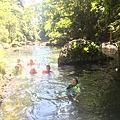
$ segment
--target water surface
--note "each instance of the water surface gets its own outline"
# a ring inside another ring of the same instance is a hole
[[[31,58],[35,61],[38,74],[37,76],[32,76],[24,74],[21,76],[16,76],[11,82],[8,88],[8,92],[5,94],[8,94],[1,107],[0,114],[0,120],[119,120],[120,116],[119,114],[120,112],[120,84],[119,73],[120,75],[119,66],[119,62],[113,61],[103,65],[99,64],[90,65],[90,64],[83,65],[77,66],[66,66],[58,68],[57,61],[60,50],[56,48],[52,48],[44,46],[34,46],[29,48],[23,49],[18,52],[7,53],[6,59],[9,65],[8,69],[10,72],[14,65],[17,58],[21,58],[26,64]],[[73,77],[76,77],[83,86],[82,92],[78,99],[78,101],[74,101],[66,95],[66,85],[71,82]],[[41,75],[41,71],[44,69],[47,64],[50,64],[51,68],[56,75],[57,76],[49,76],[45,75],[45,76]]]

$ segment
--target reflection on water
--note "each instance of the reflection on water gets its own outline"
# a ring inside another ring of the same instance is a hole
[[[51,68],[57,76],[43,76],[40,74],[36,76],[25,75],[14,78],[11,82],[8,93],[8,97],[4,101],[1,107],[0,114],[0,120],[119,120],[120,116],[119,114],[120,112],[120,80],[119,78],[120,70],[115,68],[119,68],[118,64],[113,64],[114,62],[110,64],[106,65],[87,65],[74,67],[72,66],[66,66],[59,68],[57,66],[57,60],[59,52],[59,49],[46,47],[42,46],[35,46],[25,51],[24,50],[18,54],[19,53],[14,53],[11,57],[10,53],[7,57],[7,60],[10,65],[10,69],[12,68],[17,58],[21,58],[26,61],[29,61],[30,58],[33,58],[36,63],[37,69],[39,73],[45,68],[46,64],[50,64]],[[78,103],[66,95],[66,85],[71,82],[73,77],[77,77],[79,81],[83,85],[84,89],[81,90],[82,92],[78,99],[79,99]]]

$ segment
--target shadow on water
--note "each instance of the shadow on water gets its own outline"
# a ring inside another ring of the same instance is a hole
[[[1,107],[0,114],[1,120],[119,120],[120,116],[119,114],[120,112],[120,81],[119,77],[120,73],[118,61],[112,61],[109,63],[103,65],[97,64],[76,66],[66,66],[58,68],[57,65],[57,60],[59,53],[59,49],[55,48],[51,48],[42,46],[34,46],[29,50],[29,54],[22,52],[18,54],[20,55],[14,53],[14,57],[9,57],[8,61],[11,62],[15,61],[19,57],[27,61],[32,57],[35,61],[37,65],[37,70],[40,71],[44,69],[46,64],[50,64],[52,69],[56,76],[44,76],[40,75],[36,76],[26,76],[18,77],[12,81],[11,89],[9,87],[9,95],[4,101]],[[76,77],[83,86],[82,92],[77,101],[73,101],[71,97],[69,98],[66,94],[66,85],[71,82],[73,77]]]
[[[76,76],[80,76],[81,78],[82,83],[85,87],[85,89],[83,92],[84,95],[82,96],[81,94],[81,102],[83,106],[86,100],[87,105],[86,105],[82,108],[89,111],[87,117],[89,116],[89,119],[102,120],[119,120],[120,116],[120,93],[120,59],[118,55],[117,58],[114,60],[110,61],[110,62],[103,65],[96,64],[92,65],[87,65],[81,66],[81,68],[77,66],[76,69]]]

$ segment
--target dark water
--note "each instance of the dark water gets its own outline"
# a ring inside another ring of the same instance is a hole
[[[89,65],[90,64],[75,66],[65,66],[58,69],[57,60],[59,53],[59,49],[42,46],[35,46],[33,47],[24,49],[19,52],[12,52],[11,55],[8,51],[6,59],[10,67],[6,70],[10,71],[15,64],[16,59],[19,58],[23,59],[26,63],[31,57],[36,63],[36,67],[38,72],[38,76],[32,76],[24,74],[22,76],[18,76],[11,80],[11,84],[8,88],[7,98],[3,102],[0,112],[0,120],[119,120],[120,118],[120,69],[119,58],[116,58],[116,60],[107,63],[103,65],[99,64]],[[73,77],[76,77],[83,86],[82,92],[78,99],[78,101],[74,101],[66,95],[65,88],[68,83],[70,83]],[[43,76],[40,74],[43,69],[45,69],[46,64],[50,64],[51,68],[56,75],[57,76]]]

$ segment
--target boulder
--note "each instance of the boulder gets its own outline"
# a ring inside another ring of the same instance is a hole
[[[108,60],[108,56],[103,53],[99,50],[99,46],[98,46],[93,42],[87,40],[81,39],[75,39],[77,40],[73,40],[69,42],[62,47],[60,52],[59,55],[58,62],[58,66],[69,65],[76,65],[84,63],[90,63],[107,61]],[[111,59],[113,59],[112,57]]]

